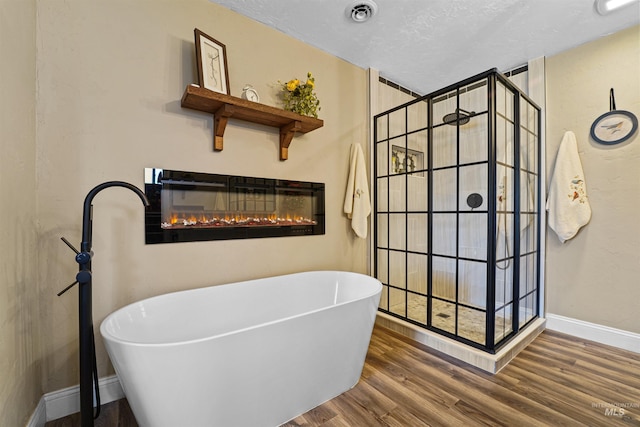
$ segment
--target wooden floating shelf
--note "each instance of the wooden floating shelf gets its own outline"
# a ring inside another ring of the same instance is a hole
[[[229,117],[237,119],[278,128],[280,133],[280,160],[288,160],[288,148],[296,132],[301,133],[307,133],[323,126],[323,120],[304,116],[274,107],[254,102],[202,88],[196,85],[188,85],[180,102],[182,107],[214,114],[214,151],[222,151],[224,134]]]

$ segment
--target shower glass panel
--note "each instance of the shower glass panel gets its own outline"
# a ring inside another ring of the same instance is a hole
[[[540,110],[522,91],[496,70],[491,70],[374,116],[375,214],[374,252],[375,274],[384,286],[379,309],[388,314],[489,352],[495,352],[538,316],[540,252],[540,197]]]

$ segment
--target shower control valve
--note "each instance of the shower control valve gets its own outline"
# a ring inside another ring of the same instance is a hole
[[[76,280],[78,283],[82,285],[91,282],[91,271],[87,270],[82,270],[84,271],[79,271],[76,276]]]
[[[66,238],[62,237],[61,236],[61,240],[72,250],[76,253],[75,261],[79,264],[81,269],[76,276],[76,280],[61,291],[56,295],[60,296],[77,284],[86,284],[91,282],[91,271],[86,268],[88,263],[90,263],[91,259],[93,255],[93,252],[81,251],[83,252],[78,251]]]
[[[84,265],[90,262],[92,257],[92,254],[88,252],[83,252],[78,253],[75,258],[76,262],[81,265]]]
[[[84,265],[90,262],[93,255],[93,251],[87,252],[89,251],[84,250],[81,252],[76,249],[66,238],[62,237],[61,239],[70,249],[76,253],[75,259],[78,264]],[[82,247],[84,247],[84,243],[83,245]]]
[[[78,272],[76,276],[76,280],[61,291],[56,296],[60,296],[77,284],[83,285],[91,282],[91,272],[88,270],[83,270]]]
[[[81,253],[64,237],[61,237],[61,240],[73,251],[77,254]]]

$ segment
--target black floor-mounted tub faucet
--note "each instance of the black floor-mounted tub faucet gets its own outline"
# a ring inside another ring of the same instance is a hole
[[[58,294],[60,296],[74,285],[79,283],[79,347],[80,369],[80,391],[81,427],[93,427],[94,423],[93,398],[93,386],[95,385],[99,415],[99,396],[97,384],[98,380],[96,369],[95,352],[92,312],[92,292],[91,269],[92,247],[92,215],[93,211],[92,200],[103,189],[111,187],[123,187],[129,189],[138,195],[146,207],[149,203],[145,194],[137,186],[121,181],[110,181],[97,185],[85,196],[83,212],[83,226],[81,248],[79,252],[66,239],[62,239],[76,254],[75,260],[79,265],[79,271],[76,276],[76,281]]]

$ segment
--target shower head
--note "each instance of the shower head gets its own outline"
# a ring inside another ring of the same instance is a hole
[[[444,123],[452,126],[461,125],[461,126],[467,124],[470,120],[471,116],[476,113],[473,111],[470,112],[460,108],[457,108],[456,111],[445,115],[442,119]]]

